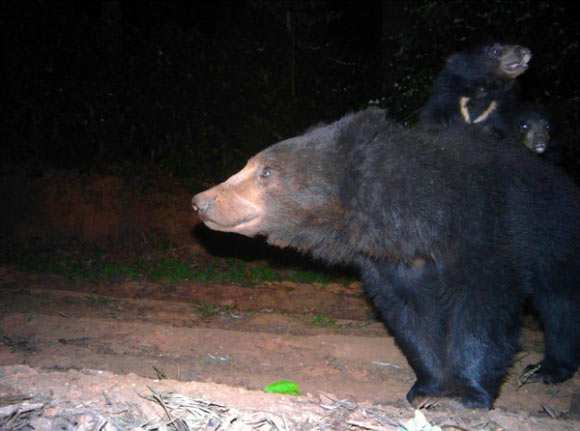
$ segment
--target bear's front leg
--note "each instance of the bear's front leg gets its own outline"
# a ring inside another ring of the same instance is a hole
[[[440,280],[434,263],[423,259],[418,259],[411,264],[376,262],[366,262],[361,268],[366,291],[371,298],[385,323],[416,375],[418,379],[406,396],[411,404],[421,403],[421,398],[442,396],[444,387],[445,337],[445,321],[438,297],[440,290]]]

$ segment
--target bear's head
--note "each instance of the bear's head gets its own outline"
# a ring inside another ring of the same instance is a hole
[[[501,81],[511,81],[524,73],[529,67],[529,63],[532,57],[531,51],[526,47],[519,45],[511,45],[494,42],[490,44],[484,45],[467,52],[456,53],[449,57],[446,62],[446,70],[452,74],[461,76],[468,80],[472,80],[474,84],[483,84],[491,80],[497,79]]]
[[[304,134],[272,145],[250,159],[242,170],[221,184],[195,195],[192,199],[192,206],[206,226],[214,230],[237,233],[251,237],[259,235],[264,236],[268,243],[280,247],[291,247],[332,263],[352,262],[359,254],[378,259],[388,254],[397,259],[412,260],[433,241],[431,224],[443,224],[436,211],[430,211],[418,221],[414,215],[415,202],[410,191],[414,191],[420,202],[430,202],[433,187],[428,182],[417,180],[413,174],[418,156],[432,161],[435,157],[425,153],[439,151],[433,144],[416,149],[420,140],[407,136],[409,132],[399,125],[385,119],[385,112],[377,108],[370,108],[358,113],[350,114],[331,124],[313,127]],[[407,241],[410,231],[418,232],[418,241]],[[404,156],[411,151],[414,155]]]
[[[193,207],[207,227],[214,230],[237,233],[248,236],[264,235],[271,244],[283,247],[290,245],[299,249],[311,249],[316,238],[329,235],[313,234],[316,229],[340,229],[342,225],[341,208],[338,202],[338,187],[340,183],[336,140],[342,129],[349,124],[352,118],[348,116],[336,123],[313,127],[303,135],[274,144],[251,158],[243,169],[224,182],[194,196],[192,200]]]
[[[494,43],[484,48],[486,54],[485,56],[491,64],[497,64],[496,69],[498,76],[508,79],[514,79],[522,74],[528,69],[530,61],[532,57],[531,51],[526,47],[519,45],[507,45],[498,43]]]
[[[516,137],[525,147],[534,152],[540,154],[544,153],[548,148],[550,141],[551,126],[547,118],[547,115],[540,106],[534,107],[527,107],[518,113],[514,124]]]

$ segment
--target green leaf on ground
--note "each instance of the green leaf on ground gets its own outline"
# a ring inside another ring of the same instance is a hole
[[[264,388],[264,392],[269,393],[276,393],[289,395],[293,395],[297,396],[301,394],[299,387],[296,383],[286,380],[282,380],[275,382],[268,385]]]

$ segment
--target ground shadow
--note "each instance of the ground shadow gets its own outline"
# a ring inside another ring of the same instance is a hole
[[[297,268],[324,273],[331,276],[340,277],[359,278],[355,268],[344,266],[330,266],[291,249],[282,249],[268,245],[263,237],[249,238],[238,234],[219,232],[211,230],[201,223],[192,228],[192,236],[214,257],[240,259],[248,262],[265,260],[272,266],[278,268]]]

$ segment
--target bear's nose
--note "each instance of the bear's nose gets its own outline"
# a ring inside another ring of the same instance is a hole
[[[548,141],[545,139],[538,139],[535,144],[535,151],[538,153],[542,153],[546,150],[548,145]]]
[[[520,50],[520,54],[523,59],[523,63],[527,63],[531,60],[532,56],[531,50],[525,47],[521,47]]]
[[[211,197],[207,197],[201,196],[203,194],[197,194],[192,199],[192,206],[194,211],[201,215],[207,212],[213,205],[215,201],[215,196]]]

